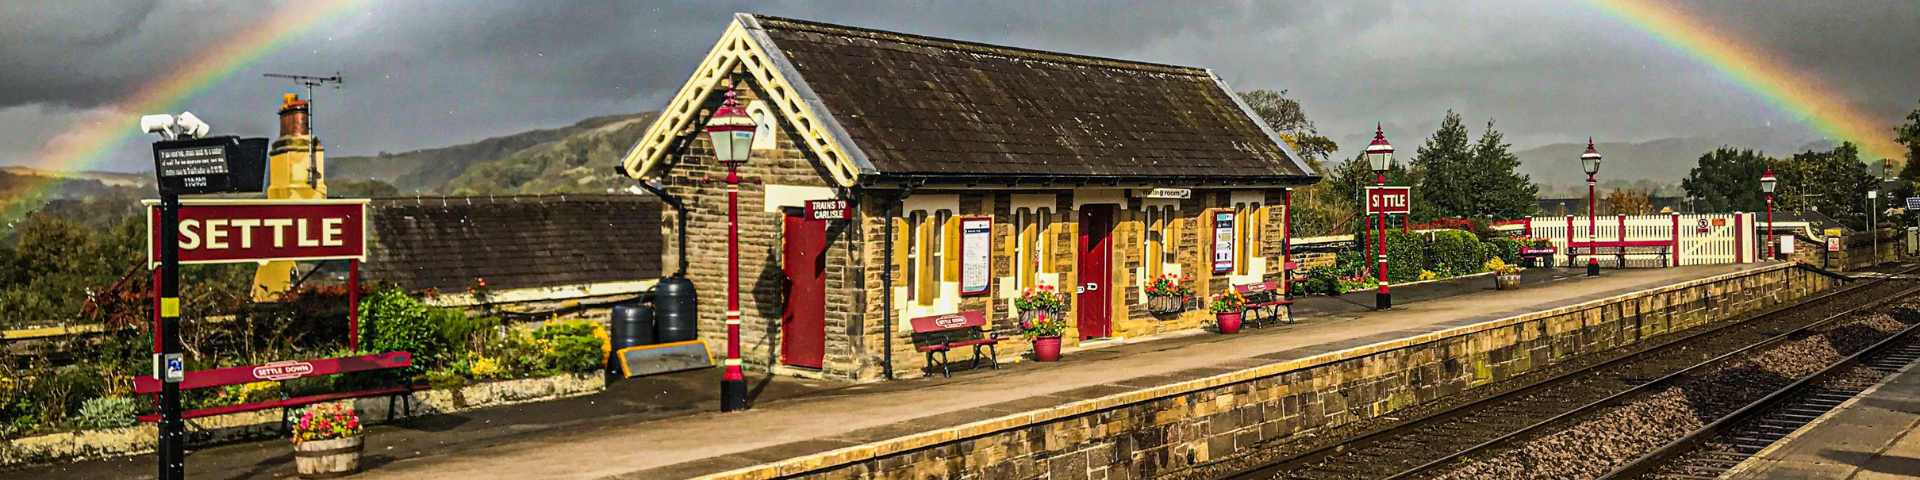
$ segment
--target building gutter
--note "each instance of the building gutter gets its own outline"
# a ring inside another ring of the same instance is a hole
[[[883,306],[883,376],[890,381],[894,378],[892,341],[893,343],[894,281],[894,246],[895,242],[894,221],[897,211],[908,197],[912,195],[916,186],[911,184],[902,185],[901,191],[887,204],[884,229]]]
[[[1315,175],[1206,176],[1202,175],[1025,175],[1016,174],[998,175],[911,174],[891,174],[880,173],[861,176],[862,186],[868,188],[902,188],[910,185],[917,187],[952,187],[975,188],[979,187],[1040,188],[1101,186],[1114,187],[1166,187],[1189,188],[1224,187],[1302,187],[1318,183],[1323,177]]]

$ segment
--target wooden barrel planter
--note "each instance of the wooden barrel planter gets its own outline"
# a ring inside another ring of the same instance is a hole
[[[1511,275],[1496,275],[1496,290],[1513,290],[1521,288],[1521,276],[1517,274]]]
[[[324,479],[341,477],[358,472],[360,467],[360,459],[364,444],[364,436],[354,436],[339,439],[307,441],[295,445],[294,454],[300,478],[307,479]]]
[[[1185,310],[1186,307],[1181,297],[1169,296],[1155,296],[1148,299],[1148,309],[1150,313],[1158,315],[1178,313]]]

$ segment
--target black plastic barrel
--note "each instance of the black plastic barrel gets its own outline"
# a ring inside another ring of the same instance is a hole
[[[685,277],[677,276],[669,276],[659,280],[655,289],[655,299],[656,341],[662,343],[689,341],[697,339],[697,301],[693,282]]]
[[[615,351],[630,347],[655,344],[655,314],[652,306],[644,303],[618,304],[612,308],[610,332],[612,347]]]

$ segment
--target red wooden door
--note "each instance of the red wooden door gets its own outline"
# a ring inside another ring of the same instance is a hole
[[[784,365],[822,368],[825,348],[825,319],[824,254],[826,243],[825,220],[808,220],[801,209],[787,208],[785,214],[782,266],[786,277],[785,307],[781,328],[781,358]]]
[[[1078,284],[1074,289],[1076,293],[1077,324],[1081,339],[1111,336],[1110,269],[1109,265],[1112,249],[1111,235],[1114,224],[1114,205],[1086,205],[1081,208],[1079,224],[1079,264],[1077,268]]]

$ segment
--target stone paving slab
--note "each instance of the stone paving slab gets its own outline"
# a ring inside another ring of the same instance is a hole
[[[1920,363],[1905,366],[1901,371],[1794,432],[1733,469],[1722,478],[1737,479],[1920,479]]]
[[[1001,370],[956,371],[953,378],[916,378],[759,398],[751,411],[727,414],[703,410],[662,417],[573,420],[567,427],[492,435],[481,441],[420,432],[376,431],[367,442],[373,468],[354,478],[479,480],[497,478],[685,478],[755,466],[773,460],[818,455],[821,462],[875,455],[871,442],[948,429],[947,437],[1011,427],[1039,418],[1055,418],[1092,407],[1086,399],[1163,396],[1168,386],[1197,381],[1229,381],[1222,375],[1284,367],[1301,359],[1328,353],[1359,355],[1453,328],[1520,315],[1564,309],[1590,301],[1770,266],[1751,264],[1612,271],[1593,279],[1565,270],[1531,269],[1527,289],[1495,292],[1486,278],[1405,288],[1409,296],[1426,300],[1397,302],[1394,310],[1375,313],[1349,298],[1309,298],[1297,306],[1303,322],[1246,330],[1237,335],[1184,335],[1068,353],[1066,361],[1055,364],[1006,363]],[[193,478],[240,479],[281,477],[291,473],[288,460],[271,446],[235,446],[197,453],[188,461]],[[17,472],[38,480],[77,478],[152,478],[151,456]],[[626,401],[613,396],[633,386],[616,384],[615,390],[597,397],[603,402]],[[771,383],[777,392],[787,380],[755,378],[755,387]],[[914,438],[914,442],[933,444],[952,439],[936,435]],[[1450,295],[1418,294],[1422,288],[1451,289]],[[911,443],[889,442],[888,450],[915,448]],[[710,394],[696,384],[691,395]],[[398,438],[421,444],[393,444]],[[1369,306],[1372,292],[1363,292]]]

